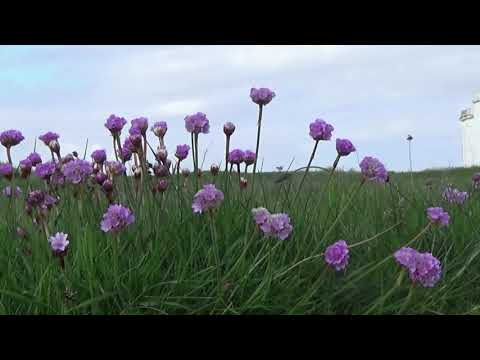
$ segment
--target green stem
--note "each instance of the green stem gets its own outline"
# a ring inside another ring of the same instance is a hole
[[[261,131],[261,125],[263,110],[263,105],[259,105],[259,111],[257,127],[257,133],[256,148],[256,152],[255,150],[256,155],[254,163],[252,179],[252,194],[253,192],[255,181],[255,177],[257,165],[257,161],[259,157],[259,147]]]
[[[319,140],[316,140],[314,147],[312,152],[307,166],[301,181],[298,189],[296,197],[293,203],[295,203],[298,198],[302,188],[305,180],[309,172],[310,167],[314,159],[316,151],[318,146]]]
[[[217,284],[219,292],[220,295],[221,291],[221,273],[219,249],[217,236],[214,221],[213,214],[210,210],[209,214],[210,222],[210,229],[211,235],[214,251],[215,260],[215,264],[217,275]]]

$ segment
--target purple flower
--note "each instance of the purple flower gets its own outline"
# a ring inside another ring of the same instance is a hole
[[[233,164],[241,164],[244,160],[245,154],[242,150],[238,149],[231,150],[228,156],[228,161]]]
[[[434,287],[441,277],[442,270],[440,261],[430,253],[421,253],[414,249],[410,248],[402,248],[395,253],[394,256],[397,262],[408,270],[410,278],[414,283],[419,283],[424,287]]]
[[[147,130],[148,130],[148,119],[144,117],[140,117],[132,120],[131,123],[132,128],[131,129],[135,128],[139,130],[142,135],[145,135]]]
[[[220,206],[224,198],[224,194],[220,190],[216,189],[215,185],[211,184],[204,185],[202,190],[198,191],[194,196],[192,207],[194,213],[203,213],[214,209]]]
[[[26,201],[29,206],[33,207],[39,206],[44,202],[45,198],[45,194],[43,191],[37,190],[35,190],[28,193]]]
[[[275,92],[274,92],[267,88],[261,88],[257,89],[255,88],[251,88],[250,95],[251,98],[253,102],[261,106],[266,105],[271,102],[272,99],[276,96]]]
[[[186,116],[185,119],[185,127],[188,132],[193,133],[199,134],[200,133],[208,134],[209,132],[209,121],[204,113],[198,112],[198,113]]]
[[[118,161],[107,161],[105,164],[107,171],[107,173],[109,173],[115,176],[116,175],[120,175],[125,174],[126,170],[125,166],[120,162]]]
[[[28,158],[23,160],[22,159],[19,163],[19,166],[22,171],[30,171],[32,167],[32,163]]]
[[[151,129],[151,130],[157,137],[162,138],[164,137],[168,129],[167,124],[165,121],[158,121],[160,122],[155,122]]]
[[[103,216],[101,223],[101,230],[105,232],[118,232],[122,230],[126,227],[134,222],[135,218],[130,209],[118,204],[114,204],[109,206],[106,213]]]
[[[348,264],[349,258],[349,249],[347,243],[343,240],[339,240],[333,244],[328,247],[327,248],[324,255],[326,263],[337,271],[344,270]]]
[[[100,171],[96,174],[94,179],[97,184],[101,185],[107,180],[108,176],[104,173]]]
[[[272,214],[267,222],[268,223],[263,224],[261,228],[264,232],[281,240],[285,240],[290,234],[294,227],[290,223],[290,219],[288,215],[284,213],[280,213],[278,214]],[[263,228],[266,227],[266,229]]]
[[[7,197],[11,197],[12,195],[12,188],[11,186],[7,186],[3,189],[2,194]],[[15,197],[17,197],[21,195],[22,194],[22,190],[17,186],[13,195]]]
[[[466,192],[462,192],[459,190],[449,185],[450,186],[447,186],[442,195],[443,199],[449,202],[450,203],[454,203],[462,205],[467,199],[468,197],[468,193]]]
[[[39,135],[39,139],[43,141],[46,146],[49,146],[52,141],[58,141],[58,140],[60,136],[56,133],[50,132],[48,132],[44,134],[40,136]]]
[[[223,130],[226,136],[230,136],[234,133],[235,129],[236,128],[234,124],[230,122],[226,122],[224,125]]]
[[[449,214],[440,207],[431,207],[427,209],[427,216],[430,221],[438,225],[443,226],[448,226],[450,218]]]
[[[310,124],[310,135],[314,140],[318,141],[323,140],[327,141],[331,139],[333,129],[335,128],[321,119],[316,119],[315,121]]]
[[[140,149],[141,151],[142,145],[142,135],[138,133],[139,134],[134,133],[136,134],[130,134],[129,138],[129,144],[128,142],[127,147],[131,152],[135,153],[138,153]],[[136,129],[134,130],[138,131],[138,128],[133,128],[129,130]]]
[[[183,159],[187,158],[190,148],[188,145],[184,144],[182,145],[177,145],[175,155],[180,161],[185,160]]]
[[[13,175],[13,170],[14,172],[12,165],[8,163],[0,163],[0,176],[2,176],[8,179],[11,179]]]
[[[480,188],[480,173],[476,173],[472,176],[472,180],[474,188],[476,189]]]
[[[39,154],[35,152],[33,152],[26,158],[31,161],[32,165],[32,166],[36,166],[41,163],[42,163],[42,160]]]
[[[106,151],[103,149],[99,149],[101,150],[96,150],[93,152],[92,152],[91,156],[95,163],[102,164],[106,161],[107,154],[106,156]]]
[[[130,138],[131,137],[127,137],[124,141],[124,143],[122,147],[122,152],[125,148],[126,149],[131,153],[134,152],[134,151],[136,148],[132,142]]]
[[[20,131],[11,129],[13,130],[8,130],[1,133],[0,134],[0,143],[4,146],[8,148],[17,145],[22,141],[24,140],[24,137]]]
[[[122,147],[121,153],[119,154],[122,161],[126,162],[130,160],[131,160],[132,154],[131,150],[127,147]]]
[[[64,165],[63,170],[63,175],[65,176],[66,180],[73,184],[78,184],[85,180],[92,174],[93,170],[91,164],[87,161],[78,159],[71,161]]]
[[[112,114],[106,121],[105,126],[111,133],[113,135],[119,135],[127,122],[124,118],[120,117],[116,117],[118,116]]]
[[[55,235],[50,237],[48,241],[50,245],[53,252],[56,253],[64,253],[67,248],[69,244],[69,241],[67,240],[68,236],[68,234],[57,232]]]
[[[360,164],[361,171],[365,178],[372,181],[379,182],[386,182],[388,178],[388,174],[384,166],[378,159],[371,157],[365,157]]]
[[[58,197],[49,195],[50,194],[45,194],[44,200],[43,201],[40,205],[41,208],[44,209],[51,209],[53,205],[55,205],[58,203],[59,199]]]
[[[244,161],[247,166],[250,165],[254,164],[256,157],[256,156],[255,152],[248,150],[247,149],[244,153]]]
[[[271,215],[269,211],[265,208],[261,207],[262,208],[256,208],[252,209],[252,213],[254,218],[255,223],[257,226],[261,226],[266,223],[269,219]]]
[[[55,171],[51,176],[50,178],[50,182],[54,185],[63,185],[65,181],[65,177],[62,171],[57,167]]]
[[[348,156],[351,152],[355,152],[356,150],[352,143],[347,139],[338,139],[337,137],[336,142],[336,148],[338,155],[343,156]]]
[[[157,189],[160,192],[165,192],[163,191],[167,190],[169,184],[167,180],[166,179],[162,179],[158,182]]]

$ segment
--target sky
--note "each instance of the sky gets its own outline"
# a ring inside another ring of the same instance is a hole
[[[316,119],[323,119],[334,126],[332,141],[320,142],[313,165],[330,166],[336,157],[335,138],[349,138],[357,148],[357,153],[341,160],[340,167],[346,169],[358,169],[358,162],[365,156],[377,157],[391,170],[400,171],[409,169],[407,134],[413,135],[412,148],[413,168],[417,170],[457,166],[462,166],[461,131],[458,119],[461,110],[470,106],[474,92],[480,91],[480,46],[382,46],[362,45],[334,46],[265,46],[261,45],[201,46],[170,46],[0,46],[0,131],[14,128],[22,131],[26,140],[13,151],[14,162],[21,160],[33,150],[35,138],[47,131],[59,132],[62,154],[76,150],[83,155],[87,137],[89,142],[87,157],[94,150],[104,147],[113,158],[111,138],[104,124],[110,113],[122,116],[129,120],[142,116],[147,117],[151,123],[162,120],[167,122],[169,129],[165,138],[168,150],[172,156],[177,144],[190,144],[190,138],[184,127],[184,116],[203,111],[211,122],[210,134],[200,135],[199,152],[205,153],[204,169],[224,159],[225,138],[222,130],[224,122],[231,121],[238,126],[231,140],[232,148],[255,150],[258,107],[249,99],[250,87],[268,87],[275,91],[277,97],[264,108],[259,158],[264,170],[273,170],[278,166],[297,168],[306,166],[315,142],[309,137],[309,124]],[[36,150],[47,158],[48,149],[39,141]],[[157,144],[154,135],[150,132],[150,143]],[[0,151],[0,161],[5,161],[5,154]],[[185,167],[192,167],[190,156]]]

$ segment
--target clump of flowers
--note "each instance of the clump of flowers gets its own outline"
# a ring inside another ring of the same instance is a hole
[[[57,255],[62,254],[60,253],[65,253],[69,244],[68,238],[68,234],[66,234],[62,232],[58,232],[53,236],[51,236],[48,240],[49,243],[54,254]]]
[[[106,161],[105,164],[107,172],[107,174],[109,174],[112,176],[122,175],[125,174],[126,170],[125,166],[120,162],[118,161]]]
[[[214,184],[205,184],[203,188],[195,194],[193,199],[192,208],[194,213],[203,213],[211,211],[220,206],[224,199],[224,196],[223,192],[217,189]]]
[[[105,162],[107,157],[106,152],[104,149],[100,149],[92,152],[91,157],[95,163],[101,165]]]
[[[334,129],[334,127],[330,124],[321,119],[316,119],[315,121],[310,124],[310,135],[314,140],[319,141],[321,140],[328,141],[331,139],[332,133]]]
[[[245,154],[242,150],[238,149],[235,149],[229,152],[228,160],[231,164],[235,164],[237,165],[241,164],[244,160]]]
[[[427,209],[427,216],[429,220],[435,224],[442,226],[448,226],[450,218],[449,214],[440,207],[431,207]]]
[[[32,164],[34,167],[43,162],[39,154],[35,152],[32,152],[27,158]]]
[[[120,134],[123,128],[126,124],[127,122],[125,118],[117,116],[113,114],[109,116],[109,117],[106,121],[105,126],[111,133],[111,134],[115,136]]]
[[[0,176],[4,177],[8,180],[11,180],[13,176],[13,170],[14,172],[13,166],[9,163],[0,163]]]
[[[454,188],[450,185],[448,185],[442,194],[443,199],[449,202],[449,203],[453,203],[461,205],[467,200],[468,196],[468,192],[463,192],[455,188]]]
[[[331,267],[338,271],[344,270],[348,264],[349,258],[349,249],[347,243],[343,240],[339,240],[333,244],[328,247],[327,248],[324,254],[325,262]]]
[[[182,145],[177,145],[175,155],[179,160],[180,161],[181,161],[187,158],[190,148],[191,147],[185,144],[184,144]]]
[[[20,161],[19,165],[21,176],[22,178],[26,178],[30,175],[32,167],[32,163],[29,159],[25,159]]]
[[[140,118],[133,119],[131,122],[131,131],[132,129],[136,129],[141,133],[139,134],[145,135],[147,130],[148,130],[148,119],[144,117],[140,117]],[[131,134],[133,133],[131,132],[130,132]]]
[[[231,122],[226,122],[224,125],[223,130],[225,134],[227,137],[231,136],[234,132],[236,128],[234,124]]]
[[[167,124],[165,121],[158,121],[160,122],[155,122],[151,129],[151,130],[157,137],[162,138],[164,137],[168,129]]]
[[[475,189],[479,189],[480,187],[480,173],[475,173],[472,177],[473,186]]]
[[[371,157],[366,156],[361,162],[360,165],[361,171],[364,177],[369,180],[376,182],[383,183],[388,181],[388,173],[384,166],[378,159]]]
[[[440,280],[442,271],[440,261],[430,253],[422,253],[412,248],[404,247],[395,252],[394,256],[396,260],[400,265],[408,270],[410,278],[413,283],[419,283],[424,287],[430,288],[435,286],[436,283]]]
[[[105,232],[112,232],[116,233],[122,230],[133,223],[136,219],[130,209],[119,204],[111,204],[105,213],[101,222],[101,230]]]
[[[63,174],[68,182],[74,184],[78,184],[82,182],[86,179],[91,175],[93,171],[92,167],[90,163],[83,160],[77,159],[72,161],[71,161],[64,165],[63,170]]]
[[[39,137],[40,140],[43,141],[46,146],[49,146],[52,141],[58,141],[58,140],[60,136],[56,133],[52,132],[48,132],[40,136]]]
[[[270,103],[272,100],[276,95],[273,91],[267,88],[251,88],[250,95],[250,96],[253,102],[259,105],[264,106]]]
[[[34,174],[44,180],[50,180],[50,178],[54,173],[56,169],[56,165],[54,162],[50,161],[48,162],[39,164],[36,166]]]
[[[244,153],[244,155],[243,159],[247,167],[250,165],[254,164],[255,160],[256,160],[256,156],[255,152],[248,150],[247,149]]]
[[[338,139],[337,137],[336,142],[336,149],[339,156],[347,156],[351,153],[356,151],[355,147],[354,146],[349,139]]]
[[[198,113],[186,116],[185,119],[185,127],[188,132],[197,134],[201,133],[208,134],[209,132],[209,121],[205,114],[200,112],[198,112]]]
[[[7,130],[1,133],[0,134],[0,142],[4,147],[9,148],[17,145],[24,140],[24,137],[20,131],[11,129],[13,130]]]
[[[284,213],[272,214],[265,208],[256,208],[252,210],[255,223],[264,234],[265,236],[270,237],[275,237],[281,240],[287,239],[294,227],[290,223],[290,219],[288,215]]]

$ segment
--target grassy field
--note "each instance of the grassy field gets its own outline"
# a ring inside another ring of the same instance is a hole
[[[132,177],[116,183],[115,201],[132,208],[136,221],[117,237],[100,231],[100,221],[109,203],[98,187],[79,191],[69,184],[58,190],[61,200],[50,212],[48,226],[52,234],[58,231],[68,233],[70,242],[65,271],[61,270],[58,258],[53,257],[44,233],[24,211],[26,188],[44,188],[40,181],[16,179],[24,194],[14,201],[3,196],[0,200],[0,314],[477,314],[480,310],[480,243],[479,228],[480,206],[478,193],[473,193],[463,206],[448,204],[441,197],[442,190],[450,183],[463,190],[471,191],[471,175],[479,169],[450,169],[415,173],[390,173],[390,182],[386,184],[366,183],[341,216],[337,216],[361,181],[361,174],[354,172],[336,172],[327,190],[323,191],[328,175],[321,171],[310,172],[303,188],[294,202],[301,176],[297,174],[284,178],[281,173],[262,174],[256,178],[256,192],[250,197],[251,178],[247,190],[240,191],[235,173],[229,180],[221,172],[216,178],[206,171],[200,179],[200,183],[213,183],[225,193],[225,200],[213,217],[213,228],[207,215],[194,215],[191,208],[195,182],[192,174],[180,191],[176,189],[177,177],[172,178],[164,196],[149,191],[154,177],[147,178],[142,199],[135,195]],[[427,224],[426,209],[430,206],[443,206],[451,215],[451,225],[444,228],[432,227],[411,245],[419,250],[432,252],[442,263],[442,278],[433,289],[413,286],[406,272],[392,258],[393,253],[417,235]],[[288,212],[294,227],[291,237],[284,241],[263,237],[252,220],[251,208],[262,206],[274,212]],[[351,249],[349,266],[341,273],[326,267],[322,254],[327,246],[342,238],[351,245],[372,238],[368,243]],[[220,267],[216,268],[215,251],[218,247]],[[17,226],[25,230],[25,237],[17,235]],[[6,179],[0,179],[2,188],[7,185]]]

